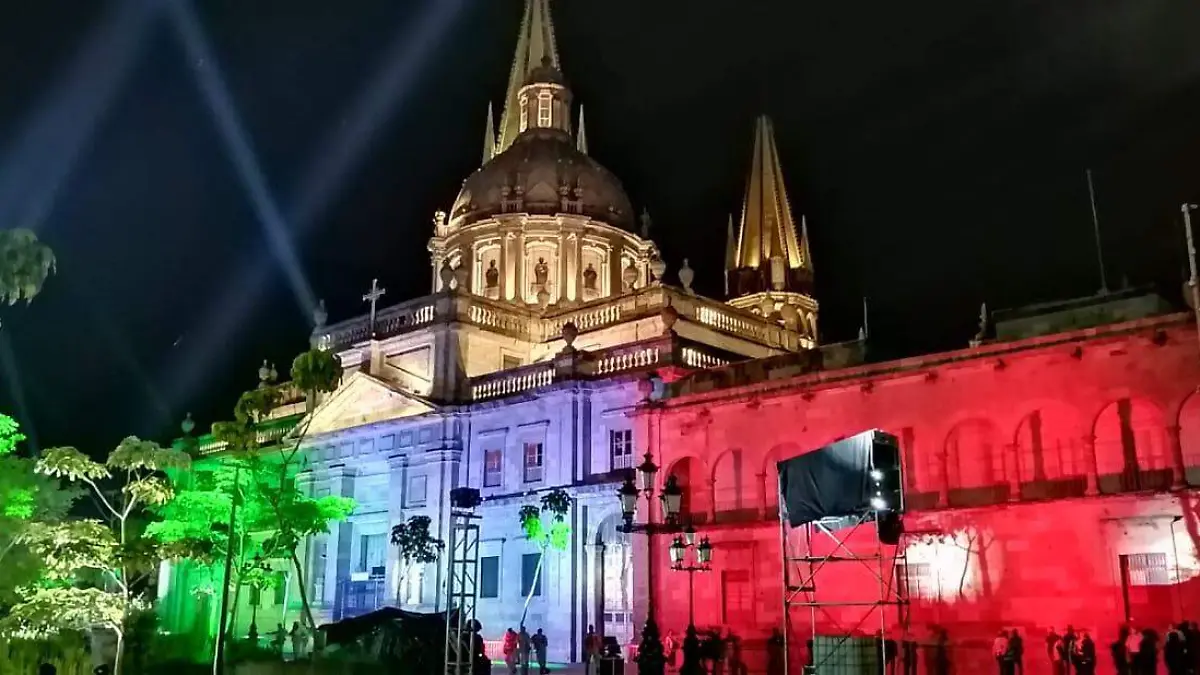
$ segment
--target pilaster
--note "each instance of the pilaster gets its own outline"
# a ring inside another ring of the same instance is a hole
[[[1096,454],[1096,449],[1095,436],[1091,434],[1083,435],[1082,442],[1086,468],[1086,475],[1087,481],[1085,494],[1089,496],[1094,496],[1099,494],[1098,483],[1098,460]]]
[[[1171,455],[1172,475],[1172,489],[1182,489],[1186,484],[1186,470],[1181,441],[1180,427],[1177,425],[1170,425],[1166,429],[1168,435],[1169,447]]]

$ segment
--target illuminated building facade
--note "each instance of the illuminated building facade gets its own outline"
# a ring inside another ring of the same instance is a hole
[[[1171,314],[1157,298],[1134,293],[1095,298],[998,318],[994,336],[960,351],[840,369],[812,369],[793,356],[740,363],[692,374],[670,384],[664,396],[639,408],[639,427],[658,463],[685,485],[684,508],[716,547],[714,572],[697,576],[697,625],[725,625],[754,644],[782,622],[781,565],[775,462],[867,429],[881,428],[900,438],[908,501],[906,558],[885,581],[910,597],[909,636],[921,643],[932,643],[936,625],[946,629],[956,672],[992,669],[991,640],[1002,627],[1024,633],[1027,673],[1049,672],[1043,639],[1049,628],[1090,630],[1103,661],[1122,621],[1163,632],[1168,623],[1200,614],[1199,514],[1195,507],[1200,478],[1200,358],[1191,314]],[[663,630],[686,627],[686,585],[666,569],[666,540],[655,553],[657,602]],[[865,565],[832,564],[816,578],[828,599],[860,598],[880,583]],[[864,607],[822,607],[817,613],[819,630],[829,633],[856,627],[861,636],[872,635],[881,626],[877,613],[862,623]],[[874,529],[857,532],[850,542],[858,554],[876,552]],[[810,626],[808,609],[793,609],[793,626],[801,645]],[[898,631],[900,619],[894,608],[887,611],[888,631]]]
[[[549,636],[551,661],[577,660],[589,624],[628,643],[638,629],[632,617],[637,576],[629,536],[618,531],[621,515],[616,493],[625,471],[640,460],[630,412],[641,398],[646,376],[661,369],[681,372],[738,361],[803,352],[815,346],[817,307],[809,294],[810,260],[787,204],[770,126],[760,122],[741,230],[730,249],[730,281],[749,302],[734,306],[691,291],[693,271],[684,265],[672,273],[679,285],[665,284],[666,265],[650,236],[649,216],[637,216],[621,183],[592,157],[582,119],[561,68],[547,0],[527,0],[501,118],[495,128],[489,111],[482,166],[466,179],[449,209],[433,217],[430,294],[327,326],[319,316],[312,344],[338,353],[345,372],[340,388],[316,402],[304,442],[310,465],[300,482],[315,495],[352,496],[358,505],[353,517],[305,545],[308,589],[320,623],[391,605],[418,611],[444,610],[445,560],[406,571],[388,537],[392,527],[414,516],[430,516],[434,537],[448,538],[449,491],[455,487],[479,488],[483,497],[478,613],[487,640],[498,640],[507,627],[518,628],[528,591],[534,591],[525,622],[531,632],[542,627]],[[568,550],[550,550],[538,574],[539,547],[525,538],[517,512],[553,488],[565,488],[572,499]],[[244,635],[256,615],[260,634],[296,620],[299,594],[294,582],[250,611],[248,594],[241,596],[234,633]],[[170,577],[161,607],[177,630],[187,630],[196,607],[186,599],[187,573],[182,566]],[[303,414],[303,407],[282,409],[276,434],[285,439]],[[204,440],[201,451],[219,460],[221,447]]]

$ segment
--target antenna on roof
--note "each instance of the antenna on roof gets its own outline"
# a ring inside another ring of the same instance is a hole
[[[1103,258],[1101,233],[1100,232],[1093,179],[1091,169],[1086,169],[1086,176],[1088,188],[1095,242],[1097,259],[1101,282],[1100,295],[1107,295],[1109,291],[1107,284],[1106,270]]]

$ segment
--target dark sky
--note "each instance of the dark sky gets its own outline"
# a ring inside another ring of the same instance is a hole
[[[33,225],[58,254],[61,270],[31,307],[3,309],[1,410],[13,411],[43,446],[71,444],[99,453],[128,433],[168,439],[188,409],[203,425],[225,415],[264,357],[285,365],[305,344],[309,326],[247,189],[254,171],[240,172],[199,80],[223,78],[285,232],[299,251],[298,270],[336,320],[361,311],[360,296],[377,276],[393,302],[427,292],[431,212],[450,205],[463,178],[478,164],[487,101],[502,98],[520,11],[520,0],[204,0],[194,9],[213,51],[202,58],[187,50],[174,14],[147,0],[119,3],[44,0],[3,4],[0,15],[0,218],[0,226]],[[1109,282],[1178,284],[1185,264],[1178,203],[1200,196],[1200,4],[1181,0],[1059,0],[799,2],[795,0],[554,0],[560,52],[577,99],[585,103],[591,153],[623,179],[636,205],[648,207],[671,268],[689,256],[701,290],[718,293],[726,214],[738,208],[756,112],[772,113],[794,208],[808,215],[826,342],[855,336],[863,295],[870,297],[873,342],[881,353],[899,354],[962,346],[971,334],[980,301],[999,307],[1092,293],[1099,287],[1083,169],[1094,169]]]

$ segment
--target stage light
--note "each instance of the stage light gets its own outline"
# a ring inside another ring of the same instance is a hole
[[[872,509],[878,511],[882,511],[887,509],[887,504],[882,498],[878,497],[873,497],[870,502]]]
[[[877,482],[881,482],[884,476],[883,472],[877,469],[873,469],[870,473],[870,477]]]

